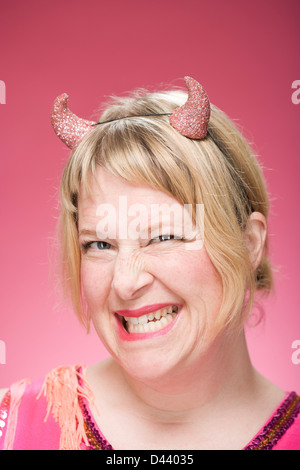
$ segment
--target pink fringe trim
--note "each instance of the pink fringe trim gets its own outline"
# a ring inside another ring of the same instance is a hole
[[[18,417],[18,413],[21,400],[26,388],[26,384],[30,383],[30,380],[26,379],[18,382],[11,385],[10,390],[11,397],[10,400],[10,406],[7,425],[7,431],[5,436],[4,445],[4,450],[13,450],[14,439],[15,435]]]
[[[47,413],[44,421],[46,421],[51,411],[54,418],[59,424],[61,430],[60,441],[60,450],[79,450],[82,440],[89,446],[88,439],[86,435],[83,415],[78,400],[78,396],[82,396],[93,404],[94,400],[93,393],[84,377],[84,369],[81,374],[78,370],[82,370],[82,366],[73,366],[67,367],[63,366],[53,370],[46,376],[44,383],[37,398],[38,400],[43,392],[47,402]],[[81,380],[79,385],[78,377]]]

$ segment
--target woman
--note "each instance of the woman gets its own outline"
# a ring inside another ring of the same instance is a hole
[[[251,365],[244,334],[244,323],[250,315],[256,293],[270,293],[273,283],[268,248],[267,223],[269,203],[263,174],[247,143],[227,116],[211,104],[202,86],[191,77],[185,77],[188,95],[180,91],[152,93],[136,92],[130,98],[113,99],[97,123],[81,120],[67,108],[67,95],[60,96],[55,103],[51,119],[55,132],[73,151],[64,171],[61,188],[62,281],[79,318],[88,329],[91,320],[111,358],[86,368],[82,366],[62,367],[50,372],[44,380],[29,384],[23,381],[12,386],[2,400],[2,432],[0,448],[65,449],[300,449],[300,400],[295,392],[286,393],[260,375]]]

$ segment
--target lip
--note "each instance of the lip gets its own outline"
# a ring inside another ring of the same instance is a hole
[[[182,307],[182,304],[157,304],[150,306],[144,307],[140,309],[136,310],[124,310],[116,312],[115,317],[116,324],[118,335],[121,340],[129,342],[134,341],[142,340],[151,339],[167,334],[173,327],[179,318]],[[128,316],[135,317],[140,316],[144,314],[149,313],[169,305],[178,305],[178,313],[170,323],[165,327],[157,331],[145,333],[127,333],[124,328],[121,319],[117,316]],[[138,314],[135,312],[140,312],[144,312]],[[127,312],[125,313],[118,313],[120,312]],[[144,310],[148,308],[148,311]]]
[[[132,310],[119,310],[114,312],[118,314],[118,315],[126,317],[138,317],[161,309],[168,306],[175,305],[179,307],[180,309],[181,305],[174,303],[160,303],[158,304],[154,304],[145,306],[138,309]]]

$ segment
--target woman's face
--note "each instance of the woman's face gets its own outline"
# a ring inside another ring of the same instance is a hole
[[[187,208],[165,193],[146,186],[133,185],[99,167],[96,174],[99,187],[91,178],[92,198],[83,188],[80,194],[78,207],[79,213],[79,242],[82,250],[81,271],[82,286],[92,321],[101,340],[110,353],[130,375],[140,378],[161,377],[183,364],[193,365],[209,346],[207,331],[212,327],[221,305],[222,297],[222,285],[221,280],[208,255],[198,232],[192,234],[189,215]]]

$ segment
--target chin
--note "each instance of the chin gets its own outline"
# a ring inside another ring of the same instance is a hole
[[[156,353],[148,351],[147,353],[139,351],[136,351],[125,358],[123,357],[115,358],[128,375],[133,378],[144,383],[149,383],[162,382],[167,380],[176,368],[176,364],[172,365],[170,359],[167,359],[157,352],[157,358],[152,357]]]

